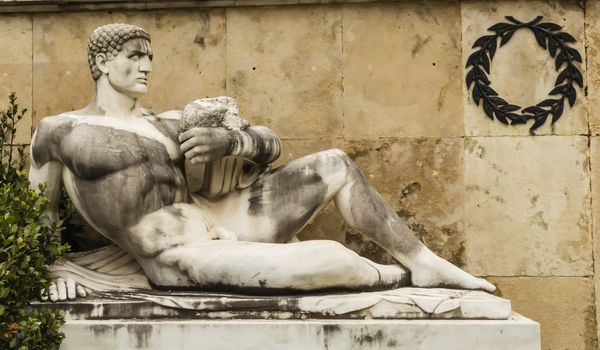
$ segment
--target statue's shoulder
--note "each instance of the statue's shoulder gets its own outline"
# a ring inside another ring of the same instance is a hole
[[[153,118],[152,122],[161,130],[166,134],[176,141],[178,140],[179,130],[182,114],[182,110],[172,110],[157,114],[153,114]]]
[[[171,111],[167,111],[157,114],[156,116],[161,119],[168,120],[172,120],[178,122],[180,121],[182,117],[183,111],[179,110],[169,110]]]
[[[77,115],[69,112],[51,116],[47,116],[41,119],[39,123],[36,128],[36,133],[38,138],[42,136],[46,137],[58,133],[63,134],[69,130],[70,130],[75,121],[82,117]]]
[[[49,161],[58,159],[57,154],[61,140],[64,140],[67,135],[71,130],[74,123],[77,119],[77,116],[71,113],[63,113],[58,115],[44,117],[38,124],[32,139],[31,148],[32,161],[39,165],[43,164]]]

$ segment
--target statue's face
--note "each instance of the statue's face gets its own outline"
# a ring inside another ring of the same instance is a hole
[[[126,42],[117,56],[107,61],[107,75],[110,85],[116,90],[128,96],[136,98],[140,97],[147,92],[148,77],[152,67],[151,63],[153,55],[149,41],[140,38],[136,38]]]

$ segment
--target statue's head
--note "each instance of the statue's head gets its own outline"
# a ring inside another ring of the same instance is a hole
[[[104,75],[113,88],[125,94],[137,97],[146,93],[148,75],[151,70],[152,51],[150,44],[150,35],[143,29],[133,25],[116,23],[106,25],[96,28],[90,38],[88,46],[88,61],[93,79],[97,81]]]

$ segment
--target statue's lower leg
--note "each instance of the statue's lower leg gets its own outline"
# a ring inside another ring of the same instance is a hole
[[[318,240],[284,244],[231,241],[217,240],[177,247],[166,251],[147,263],[151,265],[150,271],[157,272],[149,275],[154,283],[159,286],[178,286],[194,288],[218,287],[227,290],[259,289],[286,290],[311,290],[333,288],[355,289],[388,288],[396,287],[404,280],[406,272],[397,265],[379,265],[364,258],[336,242],[327,240]]]
[[[473,289],[481,289],[491,292],[496,289],[491,283],[471,275],[436,255],[418,240],[413,232],[366,180],[353,162],[342,152],[332,152],[334,156],[340,158],[347,173],[347,182],[339,189],[334,198],[337,208],[347,223],[360,232],[377,243],[411,271],[411,278],[413,285],[421,287],[443,287]]]

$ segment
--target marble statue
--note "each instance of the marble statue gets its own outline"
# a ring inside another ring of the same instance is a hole
[[[381,246],[410,271],[412,285],[420,287],[443,287],[492,291],[496,288],[486,281],[475,277],[437,256],[418,240],[407,225],[372,187],[347,155],[336,148],[301,158],[273,170],[269,165],[280,156],[280,140],[269,128],[251,125],[239,116],[236,101],[225,97],[194,101],[183,109],[156,114],[140,105],[139,99],[146,93],[153,57],[149,34],[141,28],[126,24],[108,24],[95,29],[89,43],[88,60],[95,86],[95,94],[89,105],[82,109],[44,118],[38,125],[32,140],[30,181],[34,187],[46,182],[50,201],[48,217],[57,221],[57,208],[62,185],[78,211],[90,225],[133,257],[153,287],[198,290],[209,288],[238,291],[256,289],[270,291],[296,290],[301,291],[335,288],[363,290],[394,287],[406,274],[400,265],[379,265],[330,240],[296,241],[295,236],[331,199],[348,224]],[[84,295],[75,281],[68,281],[62,288],[61,299]],[[198,188],[189,189],[186,175],[204,180]],[[203,174],[185,175],[186,159],[192,170]]]

